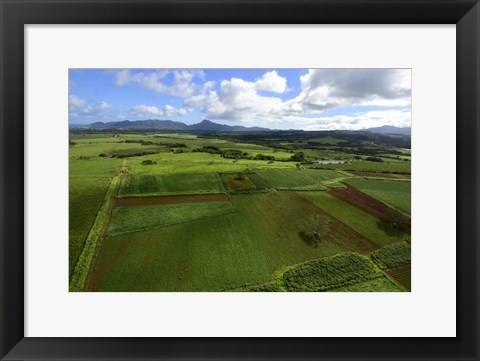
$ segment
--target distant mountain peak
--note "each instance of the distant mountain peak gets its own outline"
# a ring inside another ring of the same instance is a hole
[[[271,129],[256,127],[244,127],[246,126],[219,124],[204,118],[201,122],[195,124],[189,125],[181,122],[169,120],[148,119],[146,120],[141,120],[133,121],[127,120],[116,122],[96,122],[85,126],[86,128],[101,129],[140,129],[163,130],[183,130],[206,131],[268,131]]]
[[[385,134],[398,134],[411,136],[411,128],[409,127],[397,127],[389,125],[383,125],[383,126],[364,129],[358,130],[360,131],[376,133]]]

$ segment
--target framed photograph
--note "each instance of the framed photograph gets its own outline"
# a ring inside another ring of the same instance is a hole
[[[478,1],[265,1],[198,2],[180,1],[1,1],[1,250],[1,323],[0,354],[2,360],[65,359],[296,359],[478,360],[478,287],[480,8]]]

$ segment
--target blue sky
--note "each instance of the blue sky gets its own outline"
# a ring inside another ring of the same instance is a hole
[[[307,130],[358,129],[386,125],[392,125],[402,127],[411,125],[411,69],[69,69],[69,123],[74,124],[87,124],[99,121],[106,122],[127,120],[155,119],[180,121],[190,125],[205,119],[224,124],[268,127],[274,129],[302,129]]]

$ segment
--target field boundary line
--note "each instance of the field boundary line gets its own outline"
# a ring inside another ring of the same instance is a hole
[[[116,175],[112,180],[110,184],[101,206],[98,212],[93,225],[88,235],[81,253],[78,259],[71,277],[69,288],[69,292],[80,292],[84,290],[98,243],[102,233],[105,222],[109,215],[111,206],[111,202],[116,191],[120,178]]]

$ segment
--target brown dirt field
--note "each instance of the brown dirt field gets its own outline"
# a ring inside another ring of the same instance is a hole
[[[409,291],[411,291],[411,266],[406,266],[408,267],[405,267],[393,270],[387,271],[386,272],[389,276],[393,277],[396,281],[402,285]]]
[[[391,276],[394,276],[403,273],[412,271],[411,270],[411,266],[407,266],[405,267],[404,267],[388,271],[386,271],[387,274]]]
[[[345,184],[347,188],[330,190],[329,193],[338,198],[351,204],[356,207],[361,209],[373,215],[383,221],[389,223],[396,224],[397,228],[406,234],[410,234],[411,228],[411,223],[410,218],[395,210],[387,205],[349,185]]]
[[[223,194],[208,194],[206,195],[190,195],[168,196],[148,197],[126,198],[115,198],[112,203],[112,208],[121,207],[145,206],[152,205],[177,204],[192,203],[217,202],[228,201],[227,195]]]
[[[381,177],[385,178],[404,179],[411,179],[411,175],[409,174],[399,174],[387,173],[367,172],[362,172],[350,171],[349,173],[359,176],[366,177]]]

